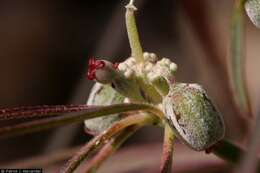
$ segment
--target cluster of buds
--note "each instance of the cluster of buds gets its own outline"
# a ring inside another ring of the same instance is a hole
[[[88,74],[91,74],[97,82],[111,85],[106,85],[96,84],[93,89],[89,98],[88,104],[96,105],[101,104],[105,105],[110,104],[122,103],[126,99],[134,102],[138,101],[148,103],[157,106],[165,113],[165,117],[168,121],[175,133],[182,141],[195,150],[204,150],[210,147],[223,138],[224,132],[225,131],[223,119],[210,100],[205,91],[200,85],[196,84],[175,83],[174,75],[177,69],[177,65],[166,58],[159,59],[157,55],[153,53],[149,53],[145,52],[143,55],[144,59],[143,63],[137,63],[135,58],[131,57],[117,65],[104,60],[91,60],[92,66]],[[109,126],[115,121],[119,120],[121,115],[115,115],[108,119],[102,118],[84,121],[86,126],[90,130],[100,132]]]
[[[174,80],[174,75],[177,69],[177,65],[166,58],[159,59],[159,58],[155,53],[151,53],[145,52],[143,55],[144,59],[144,63],[137,63],[134,57],[130,57],[125,61],[120,63],[115,68],[115,64],[109,62],[104,60],[91,60],[91,64],[93,64],[89,70],[88,74],[90,74],[88,78],[92,80],[94,79],[98,82],[105,84],[110,83],[116,91],[135,101],[145,101],[151,103],[158,103],[162,101],[162,97],[167,93],[169,89],[169,85],[168,81],[173,84]]]

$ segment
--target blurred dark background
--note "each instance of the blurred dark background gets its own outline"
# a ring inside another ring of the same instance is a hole
[[[93,82],[86,79],[87,61],[90,56],[108,59],[112,61],[122,61],[129,56],[130,50],[124,24],[124,6],[128,0],[70,1],[40,0],[36,1],[30,0],[26,1],[16,0],[0,0],[0,104],[2,108],[7,107],[48,104],[81,104],[86,102],[88,94]],[[178,64],[177,82],[195,82],[203,85],[225,118],[227,126],[227,137],[241,144],[245,141],[251,121],[248,117],[240,116],[235,109],[228,91],[226,67],[226,61],[228,57],[230,20],[234,2],[230,0],[209,1],[205,0],[198,1],[180,0],[164,0],[158,1],[136,0],[136,5],[139,9],[136,14],[139,31],[143,46],[146,51],[154,52],[161,57],[168,57]],[[38,155],[49,153],[66,148],[82,144],[88,140],[90,136],[84,134],[83,124],[77,124],[24,136],[0,139],[0,165],[5,165]],[[254,107],[256,107],[259,93],[258,89],[260,81],[257,70],[260,59],[256,53],[259,48],[260,32],[246,19],[246,52],[247,82],[249,86],[251,98]],[[133,145],[141,143],[157,143],[162,141],[162,130],[154,128],[146,128],[129,140],[128,145]],[[181,153],[175,157],[177,160]],[[228,169],[224,166],[222,171]]]

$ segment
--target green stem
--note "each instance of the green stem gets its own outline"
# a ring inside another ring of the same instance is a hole
[[[212,152],[219,157],[232,163],[235,164],[239,162],[242,154],[244,151],[240,148],[237,146],[236,146],[230,142],[226,140],[222,140],[212,148]]]
[[[243,17],[244,11],[244,6],[245,0],[237,0],[235,6],[235,7],[232,18],[231,33],[231,47],[230,69],[229,76],[230,74],[231,85],[233,89],[234,96],[237,104],[240,109],[246,115],[252,116],[251,106],[247,87],[246,82],[245,66],[243,42],[244,40],[243,33],[244,35],[244,21]]]
[[[222,140],[211,149],[212,153],[213,153],[219,157],[235,165],[236,164],[240,164],[241,158],[245,155],[245,151],[239,147],[233,144],[227,140]],[[260,172],[260,159],[258,159],[258,163],[257,170],[258,173]]]
[[[164,141],[163,148],[163,152],[161,160],[160,173],[171,173],[172,167],[172,161],[173,149],[174,137],[174,133],[171,127],[166,123],[165,124]]]
[[[146,104],[115,104],[117,105],[102,106],[98,106],[92,107],[83,111],[78,112],[70,114],[62,115],[58,115],[55,117],[32,121],[14,125],[4,127],[0,128],[0,137],[6,136],[19,135],[28,133],[35,132],[52,128],[70,124],[82,122],[87,119],[103,116],[118,113],[141,110],[149,112],[161,118],[164,118],[164,115],[160,110],[153,106]]]
[[[138,9],[133,5],[134,1],[132,0],[130,0],[129,4],[126,7],[126,14],[125,16],[126,20],[126,24],[127,32],[131,49],[132,55],[135,59],[136,59],[137,63],[141,63],[144,61],[143,54],[142,46],[141,45],[137,28],[134,13],[134,11]]]
[[[85,145],[67,164],[61,172],[64,173],[72,173],[90,154],[93,150],[102,146],[106,143],[106,141],[127,127],[137,124],[140,126],[143,126],[148,124],[152,124],[157,120],[153,118],[155,117],[148,114],[137,114],[139,115],[135,115],[127,117],[117,122],[111,127],[107,130],[101,134],[97,136]]]

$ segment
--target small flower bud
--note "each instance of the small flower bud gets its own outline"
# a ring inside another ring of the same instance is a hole
[[[124,75],[126,78],[127,79],[131,78],[134,73],[134,71],[130,69],[127,69],[124,74]]]
[[[89,67],[87,76],[89,80],[94,80],[94,79],[99,82],[105,84],[111,83],[111,82],[114,78],[116,74],[116,72],[117,64],[114,64],[108,61],[104,60],[97,60],[93,58],[90,58],[89,61]]]
[[[177,65],[176,64],[171,62],[170,64],[170,68],[171,72],[176,72],[177,70]]]
[[[126,72],[127,67],[128,66],[124,63],[120,63],[118,67],[119,70],[124,72],[125,70]]]
[[[150,55],[148,52],[144,52],[143,55],[145,61],[149,61]]]
[[[223,120],[221,115],[219,114],[201,86],[196,84],[190,84],[178,83],[173,85],[168,94],[163,100],[163,110],[172,127],[176,131],[176,135],[185,143],[193,149],[198,151],[207,149],[216,143],[223,138],[225,130]]]

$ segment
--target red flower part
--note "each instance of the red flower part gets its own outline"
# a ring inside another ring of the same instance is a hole
[[[88,66],[89,66],[87,74],[87,78],[90,80],[93,80],[97,77],[95,76],[96,70],[101,69],[105,67],[105,62],[101,60],[97,60],[94,58],[89,58]]]
[[[89,66],[88,70],[87,77],[89,80],[93,80],[97,78],[96,77],[95,75],[97,70],[100,69],[104,68],[105,67],[109,64],[111,63],[109,62],[106,63],[106,62],[102,60],[98,60],[94,58],[89,58],[88,66]],[[112,64],[113,68],[116,69],[118,68],[119,63],[116,63]]]

